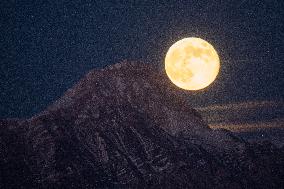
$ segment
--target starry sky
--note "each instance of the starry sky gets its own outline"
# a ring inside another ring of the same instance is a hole
[[[142,0],[135,3],[114,3],[110,1],[101,1],[81,0],[51,1],[1,0],[0,7],[0,118],[17,117],[29,117],[43,110],[61,96],[91,69],[100,68],[125,60],[141,61],[146,63],[155,64],[162,68],[167,50],[173,43],[185,37],[199,37],[208,41],[216,48],[221,60],[221,71],[216,81],[209,87],[201,91],[189,93],[189,99],[194,106],[203,106],[253,100],[283,100],[284,83],[283,78],[284,42],[283,26],[284,0],[218,0],[214,1],[188,0],[186,4],[182,3],[146,3]]]

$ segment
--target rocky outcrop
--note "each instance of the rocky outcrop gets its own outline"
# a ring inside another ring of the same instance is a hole
[[[281,188],[283,184],[283,149],[279,149],[270,144],[250,144],[226,130],[211,130],[196,111],[190,105],[187,94],[172,85],[163,72],[148,64],[123,62],[106,68],[102,70],[95,70],[90,72],[61,98],[43,112],[29,119],[23,120],[0,120],[0,165],[1,169],[0,182],[0,188],[146,188]]]

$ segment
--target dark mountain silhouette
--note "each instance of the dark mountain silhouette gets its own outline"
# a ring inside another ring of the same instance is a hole
[[[61,98],[43,112],[29,119],[24,120],[12,119],[0,121],[0,188],[259,188],[283,188],[284,168],[284,157],[283,148],[277,148],[270,143],[251,144],[235,136],[230,132],[225,130],[211,130],[196,111],[191,106],[186,93],[174,87],[163,72],[151,65],[138,63],[131,63],[122,62],[99,71],[95,70],[90,72]]]

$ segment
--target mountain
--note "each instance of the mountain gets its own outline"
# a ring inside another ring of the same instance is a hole
[[[200,115],[191,107],[189,93],[181,90],[172,85],[164,73],[152,65],[132,62],[123,62],[100,70],[94,70],[89,73],[59,99],[44,111],[28,119],[9,119],[0,121],[0,188],[259,188],[283,188],[283,174],[284,157],[283,148],[278,148],[268,142],[262,143],[249,143],[227,131],[223,129],[211,130]]]

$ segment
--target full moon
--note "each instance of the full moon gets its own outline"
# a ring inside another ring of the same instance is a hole
[[[217,53],[213,46],[206,41],[199,38],[192,37],[190,38],[185,38],[174,43],[169,49],[166,55],[165,62],[165,69],[168,76],[171,81],[177,86],[183,89],[188,90],[199,90],[204,88],[211,84],[216,78],[218,74],[220,66],[219,58]]]

